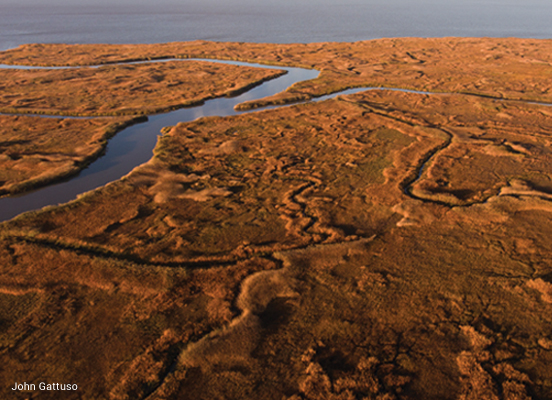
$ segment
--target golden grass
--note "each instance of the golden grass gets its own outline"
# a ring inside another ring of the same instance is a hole
[[[0,229],[0,320],[8,322],[0,332],[3,396],[14,381],[69,379],[80,384],[79,397],[123,399],[289,399],[543,399],[552,397],[552,292],[551,247],[552,225],[551,114],[546,107],[465,96],[430,96],[392,92],[367,92],[328,101],[226,118],[207,118],[166,129],[156,148],[154,158],[122,179],[66,205],[32,213],[3,224]],[[363,61],[378,54],[388,75],[408,77],[405,65],[428,68],[456,52],[458,63],[483,48],[481,67],[466,65],[467,75],[476,74],[482,80],[497,54],[507,61],[531,58],[523,77],[539,75],[543,42],[509,40],[441,39],[416,41],[408,39],[347,44],[275,45],[189,43],[186,52],[215,56],[214,48],[254,59],[253,49],[289,49],[287,53],[273,53],[273,62],[325,63],[340,71],[359,71]],[[59,46],[31,47],[39,55],[56,48],[78,61],[136,56],[148,52],[186,49],[179,44],[154,46],[104,47]],[[346,84],[335,71],[325,77],[328,88]],[[347,56],[328,57],[330,49],[359,50]],[[493,90],[506,90],[498,81],[491,81]],[[96,48],[97,54],[75,53]],[[15,57],[26,49],[3,55]],[[106,56],[114,47],[122,52]]]
[[[395,38],[345,43],[275,44],[210,42],[202,41],[148,45],[90,45],[30,44],[0,53],[0,62],[10,64],[55,65],[84,65],[174,57],[185,58],[213,58],[260,62],[271,64],[296,66],[319,69],[323,72],[317,79],[294,86],[289,92],[294,96],[317,96],[347,88],[363,86],[386,86],[443,92],[470,93],[487,96],[552,102],[552,98],[549,90],[552,82],[549,72],[551,57],[549,50],[550,40],[485,38]],[[278,96],[276,104],[282,100]]]
[[[137,122],[137,118],[108,118],[84,120],[57,118],[45,118],[25,116],[13,116],[1,115],[0,120],[0,194],[11,194],[31,189],[77,173],[89,162],[101,154],[105,147],[108,138],[114,135],[118,131],[131,124]]]
[[[86,68],[59,70],[16,70],[4,69],[0,71],[0,79],[3,83],[0,98],[0,110],[5,112],[58,114],[65,115],[119,115],[152,114],[200,104],[206,99],[239,93],[249,87],[280,75],[284,71],[260,69],[195,61],[185,62],[174,61],[161,63],[108,66],[97,68]]]
[[[112,66],[63,70],[1,70],[2,92],[0,96],[0,110],[11,113],[26,113],[93,116],[104,115],[140,115],[172,110],[181,107],[201,104],[204,100],[215,97],[236,94],[266,80],[279,76],[284,72],[201,62],[169,62],[152,64]],[[32,189],[75,174],[102,153],[107,139],[126,126],[142,121],[137,117],[84,120],[78,120],[65,118],[49,119],[27,116],[5,116],[0,116],[0,194],[11,194]],[[208,193],[198,194],[190,193],[189,196],[209,197]]]

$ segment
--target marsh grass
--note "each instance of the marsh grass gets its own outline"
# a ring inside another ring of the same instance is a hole
[[[265,81],[279,76],[286,72],[190,61],[153,64],[106,66],[98,68],[85,68],[62,70],[4,70],[0,71],[4,84],[0,104],[0,111],[8,113],[25,113],[80,116],[95,116],[108,115],[112,116],[153,114],[198,105],[207,99],[223,96],[235,96]]]
[[[1,330],[2,356],[1,382],[74,379],[89,398],[214,399],[495,399],[551,398],[552,388],[550,239],[552,235],[550,150],[551,114],[544,106],[500,102],[475,96],[433,96],[383,91],[361,93],[330,101],[226,118],[206,118],[167,129],[158,144],[153,160],[122,179],[63,206],[28,214],[2,225],[0,239],[0,304],[9,327]],[[546,42],[498,39],[388,39],[350,44],[269,45],[196,42],[153,46],[27,46],[0,55],[6,61],[32,54],[51,62],[54,48],[60,61],[79,63],[180,54],[307,64],[328,70],[320,81],[307,83],[301,90],[322,91],[361,82],[390,82],[397,85],[459,91],[476,87],[479,94],[513,96],[524,89],[529,98],[549,84],[542,66],[521,58],[550,59]],[[500,65],[485,56],[505,55]]]

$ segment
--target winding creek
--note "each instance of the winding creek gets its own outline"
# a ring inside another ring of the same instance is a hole
[[[147,62],[186,61],[203,61],[242,66],[283,70],[288,72],[284,75],[265,82],[235,97],[222,97],[208,100],[202,105],[149,116],[145,122],[132,125],[122,130],[109,140],[105,153],[78,174],[67,180],[14,196],[0,198],[0,221],[6,221],[22,213],[40,209],[46,206],[64,203],[75,199],[78,195],[97,188],[124,176],[137,166],[147,162],[151,157],[162,128],[175,125],[180,122],[187,122],[209,116],[232,116],[260,110],[245,111],[241,112],[234,110],[234,106],[243,102],[260,99],[283,91],[295,83],[316,78],[320,72],[316,70],[265,65],[233,61],[209,59],[165,59],[158,60],[131,62],[120,64],[135,64]],[[376,87],[364,87],[345,90],[317,98],[310,101],[322,101],[338,96],[370,90],[389,90],[430,95],[442,95],[448,93],[436,93],[394,88]],[[23,69],[68,69],[85,67],[40,67],[0,65],[0,68]],[[419,177],[434,153],[419,166],[418,178],[408,183],[403,189],[407,195],[413,196],[408,189]],[[42,115],[38,117],[61,118],[75,118],[71,117]],[[269,106],[261,110],[283,107],[284,106]],[[538,103],[542,105],[552,106],[552,104]],[[80,118],[98,118],[96,117],[76,117]],[[100,67],[100,65],[87,67]]]
[[[245,113],[234,110],[234,106],[243,102],[263,98],[280,92],[297,82],[316,78],[320,71],[231,61],[213,60],[198,60],[253,67],[286,70],[287,74],[265,82],[236,97],[223,97],[207,100],[201,106],[179,109],[171,112],[149,116],[146,122],[133,125],[122,130],[109,140],[105,153],[77,175],[67,180],[21,194],[0,199],[0,221],[6,221],[24,212],[36,210],[46,206],[64,203],[74,199],[80,194],[95,189],[124,176],[137,166],[147,162],[152,156],[152,152],[157,142],[157,138],[162,128],[208,116],[230,116]],[[0,68],[41,69],[50,69],[47,67],[7,66],[3,65]],[[180,61],[197,60],[199,59],[174,59]],[[64,118],[63,116],[43,116],[47,117]]]

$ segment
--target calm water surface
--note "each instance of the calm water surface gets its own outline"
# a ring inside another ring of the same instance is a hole
[[[194,40],[265,42],[282,43],[332,41],[354,41],[388,37],[442,37],[447,36],[552,38],[552,0],[546,0],[347,0],[158,0],[154,2],[142,0],[54,0],[47,1],[29,0],[0,0],[0,50],[11,48],[24,43],[151,43]]]

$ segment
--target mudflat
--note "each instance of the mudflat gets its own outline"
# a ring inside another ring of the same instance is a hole
[[[26,214],[0,225],[0,302],[2,310],[0,392],[8,396],[13,382],[55,381],[79,384],[78,392],[64,393],[65,398],[232,399],[544,399],[552,397],[552,247],[552,108],[528,101],[551,101],[552,69],[548,41],[508,39],[399,39],[339,44],[283,45],[193,42],[160,45],[106,46],[29,45],[0,54],[0,62],[46,64],[54,62],[71,65],[162,57],[218,57],[321,68],[322,75],[258,104],[275,104],[357,86],[388,86],[442,92],[438,94],[369,91],[328,100],[222,118],[205,118],[164,129],[151,160],[123,178],[66,205]],[[40,393],[47,398],[59,398],[59,393]],[[22,122],[14,117],[6,117],[11,125]]]

